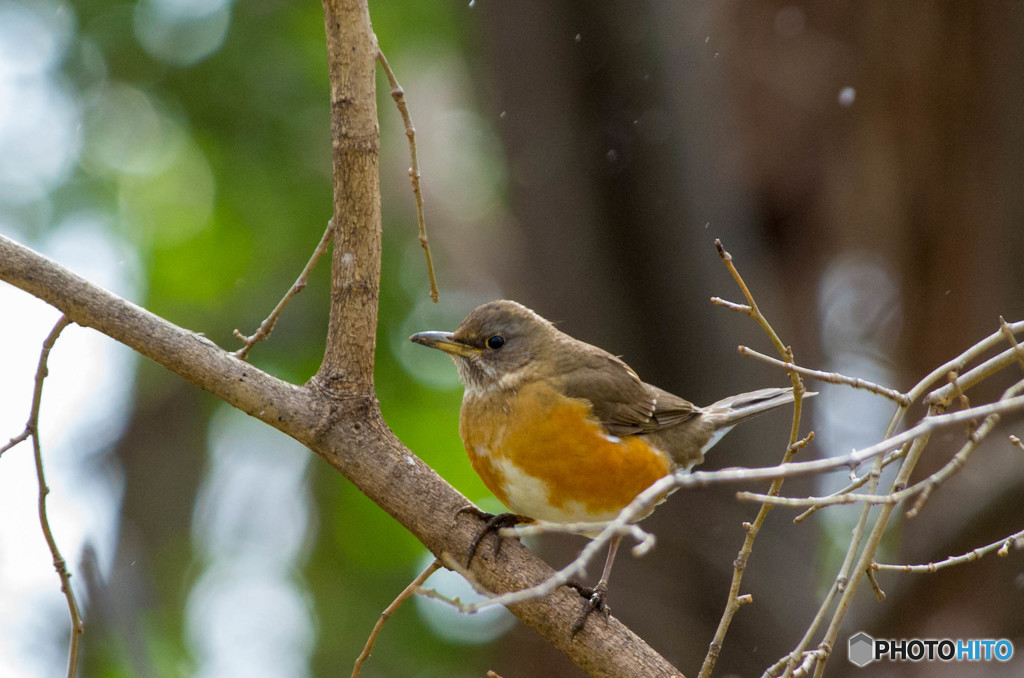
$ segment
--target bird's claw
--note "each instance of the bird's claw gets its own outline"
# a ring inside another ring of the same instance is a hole
[[[499,554],[501,543],[501,536],[498,532],[501,528],[512,527],[525,521],[522,517],[513,513],[489,514],[472,505],[468,505],[458,510],[456,514],[469,513],[485,521],[485,526],[476,536],[471,543],[467,553],[466,568],[470,566],[481,542],[489,533],[495,533],[494,556]]]
[[[576,590],[584,599],[582,610],[571,628],[571,638],[575,638],[578,633],[583,629],[589,616],[596,611],[601,613],[607,619],[610,614],[610,608],[607,604],[607,585],[600,584],[596,587],[586,587],[574,582],[570,582],[566,585]]]

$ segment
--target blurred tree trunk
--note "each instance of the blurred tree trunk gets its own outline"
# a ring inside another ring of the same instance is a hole
[[[183,624],[183,602],[179,605],[160,605],[158,601],[181,596],[176,590],[158,590],[162,586],[177,590],[188,582],[180,573],[187,573],[194,560],[190,539],[194,502],[205,460],[206,430],[199,422],[206,421],[202,397],[198,397],[195,389],[157,365],[142,360],[137,375],[135,409],[127,429],[110,452],[118,460],[107,462],[123,470],[124,487],[115,558],[109,579],[101,580],[95,567],[85,567],[88,584],[89,627],[87,632],[96,639],[95,646],[118,647],[137,675],[151,675],[156,671],[150,646],[154,632],[167,639],[178,637]],[[109,662],[110,658],[96,651],[86,653],[86,661]],[[83,675],[93,675],[95,668],[87,666]]]

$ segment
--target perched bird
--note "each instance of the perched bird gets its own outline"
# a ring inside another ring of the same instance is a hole
[[[732,396],[704,408],[643,381],[621,358],[565,334],[535,312],[514,301],[498,300],[474,308],[454,332],[426,331],[411,336],[411,341],[451,354],[465,388],[460,417],[460,434],[473,467],[497,498],[514,513],[488,517],[488,527],[474,541],[469,554],[470,561],[486,532],[531,519],[560,523],[610,521],[641,492],[668,473],[701,463],[707,450],[740,421],[793,401],[792,388],[770,388]],[[574,585],[587,599],[572,635],[581,629],[589,613],[595,609],[607,612],[605,601],[608,578],[620,538],[612,539],[602,577],[593,590]]]

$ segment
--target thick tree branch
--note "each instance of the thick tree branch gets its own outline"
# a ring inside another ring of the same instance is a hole
[[[435,555],[465,553],[481,525],[478,519],[464,515],[456,520],[456,510],[470,503],[395,438],[382,419],[373,394],[328,395],[323,389],[291,385],[237,359],[201,335],[185,330],[87,281],[36,252],[0,235],[0,278],[50,303],[79,325],[94,328],[159,363],[176,374],[303,443],[340,471],[372,500],[407,528]],[[574,641],[568,634],[578,612],[579,596],[563,587],[549,596],[510,607],[512,612],[594,676],[672,676],[681,674],[616,619],[594,618]],[[507,540],[496,558],[488,550],[474,560],[473,573],[481,584],[499,594],[536,585],[554,574],[549,566],[516,541]]]
[[[323,4],[330,85],[334,229],[330,319],[324,360],[316,381],[328,389],[369,394],[373,387],[373,369],[380,277],[381,243],[381,218],[379,176],[379,140],[374,77],[378,51],[365,0],[324,0]]]

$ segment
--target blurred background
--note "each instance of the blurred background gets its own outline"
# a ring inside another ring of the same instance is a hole
[[[703,405],[739,391],[786,383],[785,374],[736,354],[738,343],[771,352],[754,322],[707,302],[712,295],[742,301],[712,245],[721,237],[770,320],[801,363],[906,389],[935,366],[998,329],[998,317],[1024,319],[1024,3],[757,2],[405,0],[370,4],[374,29],[407,94],[416,127],[430,236],[443,297],[431,304],[407,175],[408,151],[400,120],[380,77],[384,244],[376,384],[385,416],[400,438],[469,498],[496,509],[466,461],[456,430],[461,389],[448,359],[406,342],[413,331],[452,328],[477,303],[501,296],[520,300],[574,335],[622,355],[645,379]],[[331,217],[329,111],[322,17],[319,3],[170,0],[0,1],[0,230],[139,304],[233,350],[232,329],[252,332],[297,276]],[[51,522],[86,618],[83,676],[346,676],[380,612],[427,562],[419,543],[310,452],[95,332],[71,327],[52,353],[41,418]],[[675,495],[643,524],[657,534],[657,548],[643,560],[621,555],[610,588],[613,612],[688,675],[696,673],[724,606],[734,558],[756,506],[737,503],[732,488]],[[742,590],[755,598],[735,618],[715,675],[756,676],[796,644],[834,577],[858,509],[838,506],[796,526],[791,509],[773,511],[750,560]],[[1024,554],[1013,553],[929,575],[879,575],[885,603],[862,586],[829,673],[850,676],[845,639],[860,629],[876,637],[1009,638],[1024,652]],[[29,447],[22,445],[0,459],[0,670],[2,676],[61,676],[67,653],[68,616],[35,515],[36,488]],[[418,600],[392,617],[363,673],[367,676],[580,676],[571,663],[505,614],[462,618]],[[1005,437],[1022,431],[1019,415],[998,431],[914,521],[895,519],[880,556],[891,562],[928,563],[993,541],[1024,527],[1024,459]],[[0,439],[19,433],[27,415],[39,346],[59,314],[15,289],[1,286]],[[322,355],[327,308],[326,260],[251,362],[298,384],[312,376]],[[840,387],[821,385],[803,426],[818,436],[804,458],[841,454],[878,439],[893,409],[888,402]],[[781,413],[744,426],[717,447],[704,468],[777,463],[786,443],[789,419]],[[1020,659],[1008,665],[896,665],[889,676],[1019,675]],[[936,434],[915,478],[937,469],[961,443],[963,431]],[[555,566],[569,560],[583,543],[575,537],[546,537],[535,546]],[[995,397],[1021,374],[1010,369],[970,394],[974,403]],[[786,483],[789,494],[829,492],[845,482],[842,477]]]

